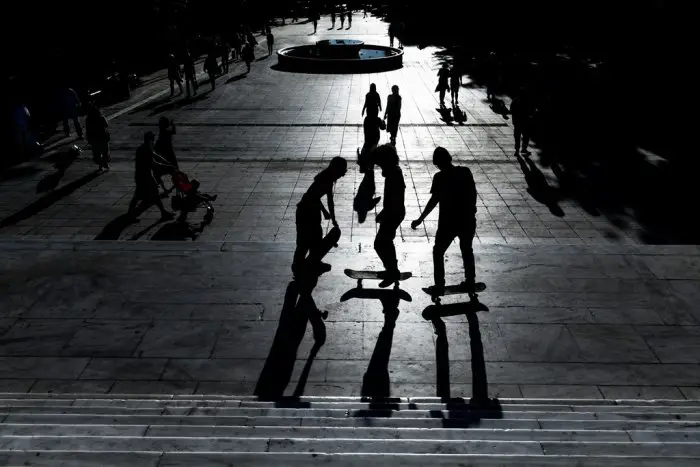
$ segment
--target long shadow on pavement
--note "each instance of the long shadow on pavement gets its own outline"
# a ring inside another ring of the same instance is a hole
[[[448,304],[436,304],[426,307],[422,314],[423,318],[432,322],[436,335],[436,388],[437,396],[447,403],[447,416],[441,411],[435,411],[431,414],[436,418],[443,418],[443,427],[456,428],[464,428],[477,425],[482,418],[502,418],[502,410],[499,402],[496,398],[492,399],[488,397],[488,384],[482,340],[477,312],[488,311],[487,307],[475,298],[468,302]],[[449,356],[449,344],[447,338],[446,326],[442,317],[462,315],[466,316],[469,328],[472,380],[472,397],[468,402],[461,398],[452,398],[450,389]]]
[[[0,229],[6,227],[14,225],[24,220],[28,219],[51,206],[62,199],[68,196],[100,175],[100,171],[94,171],[55,190],[47,194],[20,210],[0,221]]]

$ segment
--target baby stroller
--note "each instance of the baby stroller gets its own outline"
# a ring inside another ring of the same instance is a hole
[[[182,212],[178,220],[185,221],[188,213],[193,212],[200,206],[205,207],[206,211],[204,218],[204,223],[209,224],[213,219],[214,213],[214,209],[211,202],[217,200],[217,195],[211,195],[204,193],[198,191],[200,184],[196,179],[190,180],[186,174],[178,170],[174,170],[171,177],[175,190],[175,194],[171,199],[172,209]]]

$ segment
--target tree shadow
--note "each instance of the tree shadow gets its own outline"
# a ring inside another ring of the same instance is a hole
[[[525,158],[516,152],[515,154],[528,186],[527,191],[536,201],[548,207],[551,213],[557,217],[564,217],[564,213],[558,203],[558,194],[556,189],[550,186],[544,174],[530,158]]]
[[[99,171],[94,171],[55,190],[48,193],[39,199],[27,206],[0,221],[0,229],[5,227],[14,225],[24,220],[28,219],[51,206],[62,199],[71,194],[81,187],[98,177],[102,173]]]
[[[360,184],[353,202],[353,208],[357,213],[359,223],[363,223],[366,219],[368,212],[374,209],[381,199],[381,196],[377,197],[374,196],[376,191],[374,175],[374,171],[371,170],[366,171]]]

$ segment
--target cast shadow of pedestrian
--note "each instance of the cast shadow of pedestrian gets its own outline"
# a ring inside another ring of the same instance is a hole
[[[454,104],[452,110],[453,116],[454,122],[455,122],[460,125],[464,125],[467,121],[467,117],[466,112],[462,110],[459,106],[460,105]]]
[[[55,171],[42,178],[37,185],[36,192],[37,194],[51,191],[55,189],[61,181],[67,170],[80,156],[81,151],[76,145],[66,150],[60,151],[48,157],[48,160],[53,163]]]
[[[203,232],[204,228],[207,224],[203,221],[197,224],[188,222],[186,221],[179,220],[163,225],[150,239],[154,241],[173,241],[196,240],[197,236]]]
[[[465,427],[477,424],[481,418],[502,418],[502,412],[499,401],[495,398],[491,399],[488,394],[488,385],[483,346],[477,313],[489,309],[475,297],[468,302],[448,304],[434,304],[426,307],[422,314],[423,318],[432,322],[436,336],[436,384],[437,396],[442,398],[448,405],[448,419],[442,414],[434,414],[439,418],[443,418],[445,427]],[[449,357],[449,345],[447,339],[446,327],[442,317],[461,315],[466,315],[469,331],[471,358],[472,384],[472,396],[466,404],[463,398],[452,398],[450,390]]]
[[[168,111],[174,111],[186,106],[209,98],[209,92],[200,92],[193,96],[186,96],[176,100],[169,100],[166,102],[156,106],[150,111],[149,116],[153,116]],[[138,110],[145,110],[149,107],[145,107],[145,106]]]
[[[508,121],[509,117],[510,112],[506,105],[504,101],[498,98],[494,97],[490,102],[489,106],[493,112],[501,116]]]
[[[441,117],[440,119],[448,125],[453,125],[454,119],[452,115],[452,110],[453,109],[442,106],[440,106],[440,107],[436,109],[440,115]]]
[[[307,322],[311,322],[314,339],[314,343],[300,376],[293,394],[293,398],[302,397],[314,359],[326,340],[326,328],[323,320],[327,314],[320,311],[313,300],[312,293],[318,281],[318,276],[309,276],[300,282],[292,281],[288,285],[275,337],[268,356],[258,379],[254,392],[259,397],[266,400],[278,400],[282,399],[292,377],[297,358],[298,349],[306,332]]]
[[[243,73],[236,75],[229,78],[225,81],[225,84],[227,84],[238,81],[244,79],[247,75],[247,73]]]
[[[535,200],[548,207],[551,213],[557,217],[564,217],[565,214],[558,203],[558,195],[557,190],[550,186],[546,178],[542,172],[530,158],[526,159],[516,152],[516,156],[528,186],[527,191]]]
[[[0,221],[0,229],[6,227],[14,225],[22,221],[30,218],[46,209],[96,178],[102,173],[96,170],[85,175],[80,178],[69,183],[55,190],[48,193],[32,203]]]
[[[381,199],[381,196],[377,197],[374,196],[376,191],[374,175],[374,170],[369,170],[365,172],[363,179],[360,184],[353,202],[353,208],[357,213],[359,223],[363,223],[366,219],[368,212],[374,209]]]

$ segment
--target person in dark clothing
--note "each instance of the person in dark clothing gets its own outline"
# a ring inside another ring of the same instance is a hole
[[[438,146],[433,153],[433,163],[440,171],[434,176],[431,191],[431,197],[420,217],[410,224],[413,229],[417,228],[439,203],[440,207],[438,226],[433,251],[434,273],[435,285],[430,288],[437,294],[443,293],[445,285],[444,254],[454,239],[459,237],[465,275],[463,286],[467,292],[474,293],[475,269],[472,242],[475,234],[476,224],[475,220],[477,192],[473,176],[469,168],[453,166],[451,156],[447,150]]]
[[[64,131],[66,136],[70,135],[69,119],[73,121],[78,138],[83,140],[83,131],[79,119],[81,104],[80,100],[76,92],[71,88],[66,88],[61,92],[60,101]]]
[[[170,96],[173,97],[175,90],[175,82],[178,85],[180,94],[183,94],[182,79],[180,71],[180,67],[173,54],[170,54],[168,58],[168,77],[170,84]]]
[[[370,85],[370,91],[366,95],[364,106],[363,106],[361,115],[364,116],[366,111],[369,117],[378,117],[379,113],[382,109],[381,99],[376,89],[376,84],[372,83]]]
[[[383,209],[377,216],[376,220],[379,225],[379,229],[375,238],[374,247],[384,266],[383,281],[378,285],[383,288],[398,281],[400,274],[394,242],[396,233],[405,217],[405,207],[404,200],[406,187],[401,169],[399,165],[399,159],[395,147],[391,145],[384,145],[377,148],[375,152],[375,159],[377,164],[381,169],[385,180],[383,202]]]
[[[515,152],[516,156],[520,151],[522,138],[522,154],[527,155],[531,153],[527,149],[529,141],[534,109],[531,100],[523,89],[519,93],[512,102],[510,110],[514,128]]]
[[[460,69],[454,64],[450,71],[450,76],[451,98],[453,106],[458,104],[459,90],[462,84],[462,75]]]
[[[98,164],[99,169],[109,170],[110,155],[109,152],[109,143],[110,137],[107,120],[97,106],[93,104],[90,107],[86,119],[86,128],[87,140],[92,149],[94,163]]]
[[[358,164],[360,167],[360,172],[363,173],[373,170],[374,163],[372,159],[372,153],[379,143],[381,126],[384,123],[377,117],[367,116],[364,120],[363,126],[364,130],[364,144],[360,152],[358,149]]]
[[[211,90],[213,91],[216,85],[215,81],[218,70],[218,65],[215,54],[212,52],[206,57],[204,65],[204,70],[208,75],[211,86]]]
[[[223,73],[229,73],[230,48],[227,42],[222,43],[220,51],[221,55],[221,64]]]
[[[196,76],[195,63],[192,57],[189,52],[185,54],[184,66],[185,82],[186,89],[188,98],[191,96],[190,91],[190,84],[192,87],[192,91],[195,96],[197,93],[197,83]]]
[[[173,146],[173,137],[176,133],[176,128],[173,121],[164,116],[159,119],[159,134],[154,146],[154,152],[167,164],[166,168],[161,165],[154,165],[154,175],[165,192],[169,191],[165,187],[162,177],[171,171],[170,167],[177,169],[178,165]]]
[[[335,27],[336,15],[335,9],[335,5],[331,5],[330,12],[331,25],[331,29],[334,29]]]
[[[352,6],[350,6],[347,11],[348,29],[350,29],[352,25]]]
[[[334,183],[347,173],[347,161],[341,157],[334,157],[327,168],[318,174],[311,185],[297,205],[296,216],[296,227],[297,231],[296,246],[292,267],[292,271],[295,276],[303,273],[303,268],[308,252],[310,258],[314,258],[314,247],[320,243],[323,237],[323,233],[321,225],[321,213],[327,219],[331,220],[334,226],[338,226],[335,216],[333,193]],[[310,265],[322,273],[330,270],[330,265],[319,260],[318,264]],[[321,200],[323,196],[327,196],[328,209],[325,208]]]
[[[398,132],[398,128],[401,115],[402,98],[399,94],[399,88],[396,84],[392,86],[392,94],[388,95],[384,120],[387,120],[387,130],[390,134],[390,140],[392,144],[396,145],[396,137]]]
[[[267,29],[266,37],[268,49],[268,56],[271,56],[272,54],[274,43],[274,36],[269,27]]]
[[[242,57],[246,64],[247,68],[247,73],[249,73],[251,69],[251,64],[255,59],[254,50],[253,46],[250,42],[246,42],[243,46],[242,53]]]
[[[162,219],[172,219],[174,214],[166,210],[159,196],[157,183],[153,173],[153,168],[154,164],[161,164],[157,160],[157,155],[154,151],[155,133],[148,131],[144,137],[144,142],[138,149],[136,153],[135,164],[135,175],[136,189],[128,210],[128,215],[134,217],[136,208],[139,202],[154,204],[160,209]]]
[[[445,106],[444,101],[445,95],[450,89],[449,83],[450,73],[447,63],[444,63],[438,72],[438,84],[435,91],[439,93],[440,106],[443,107]]]

